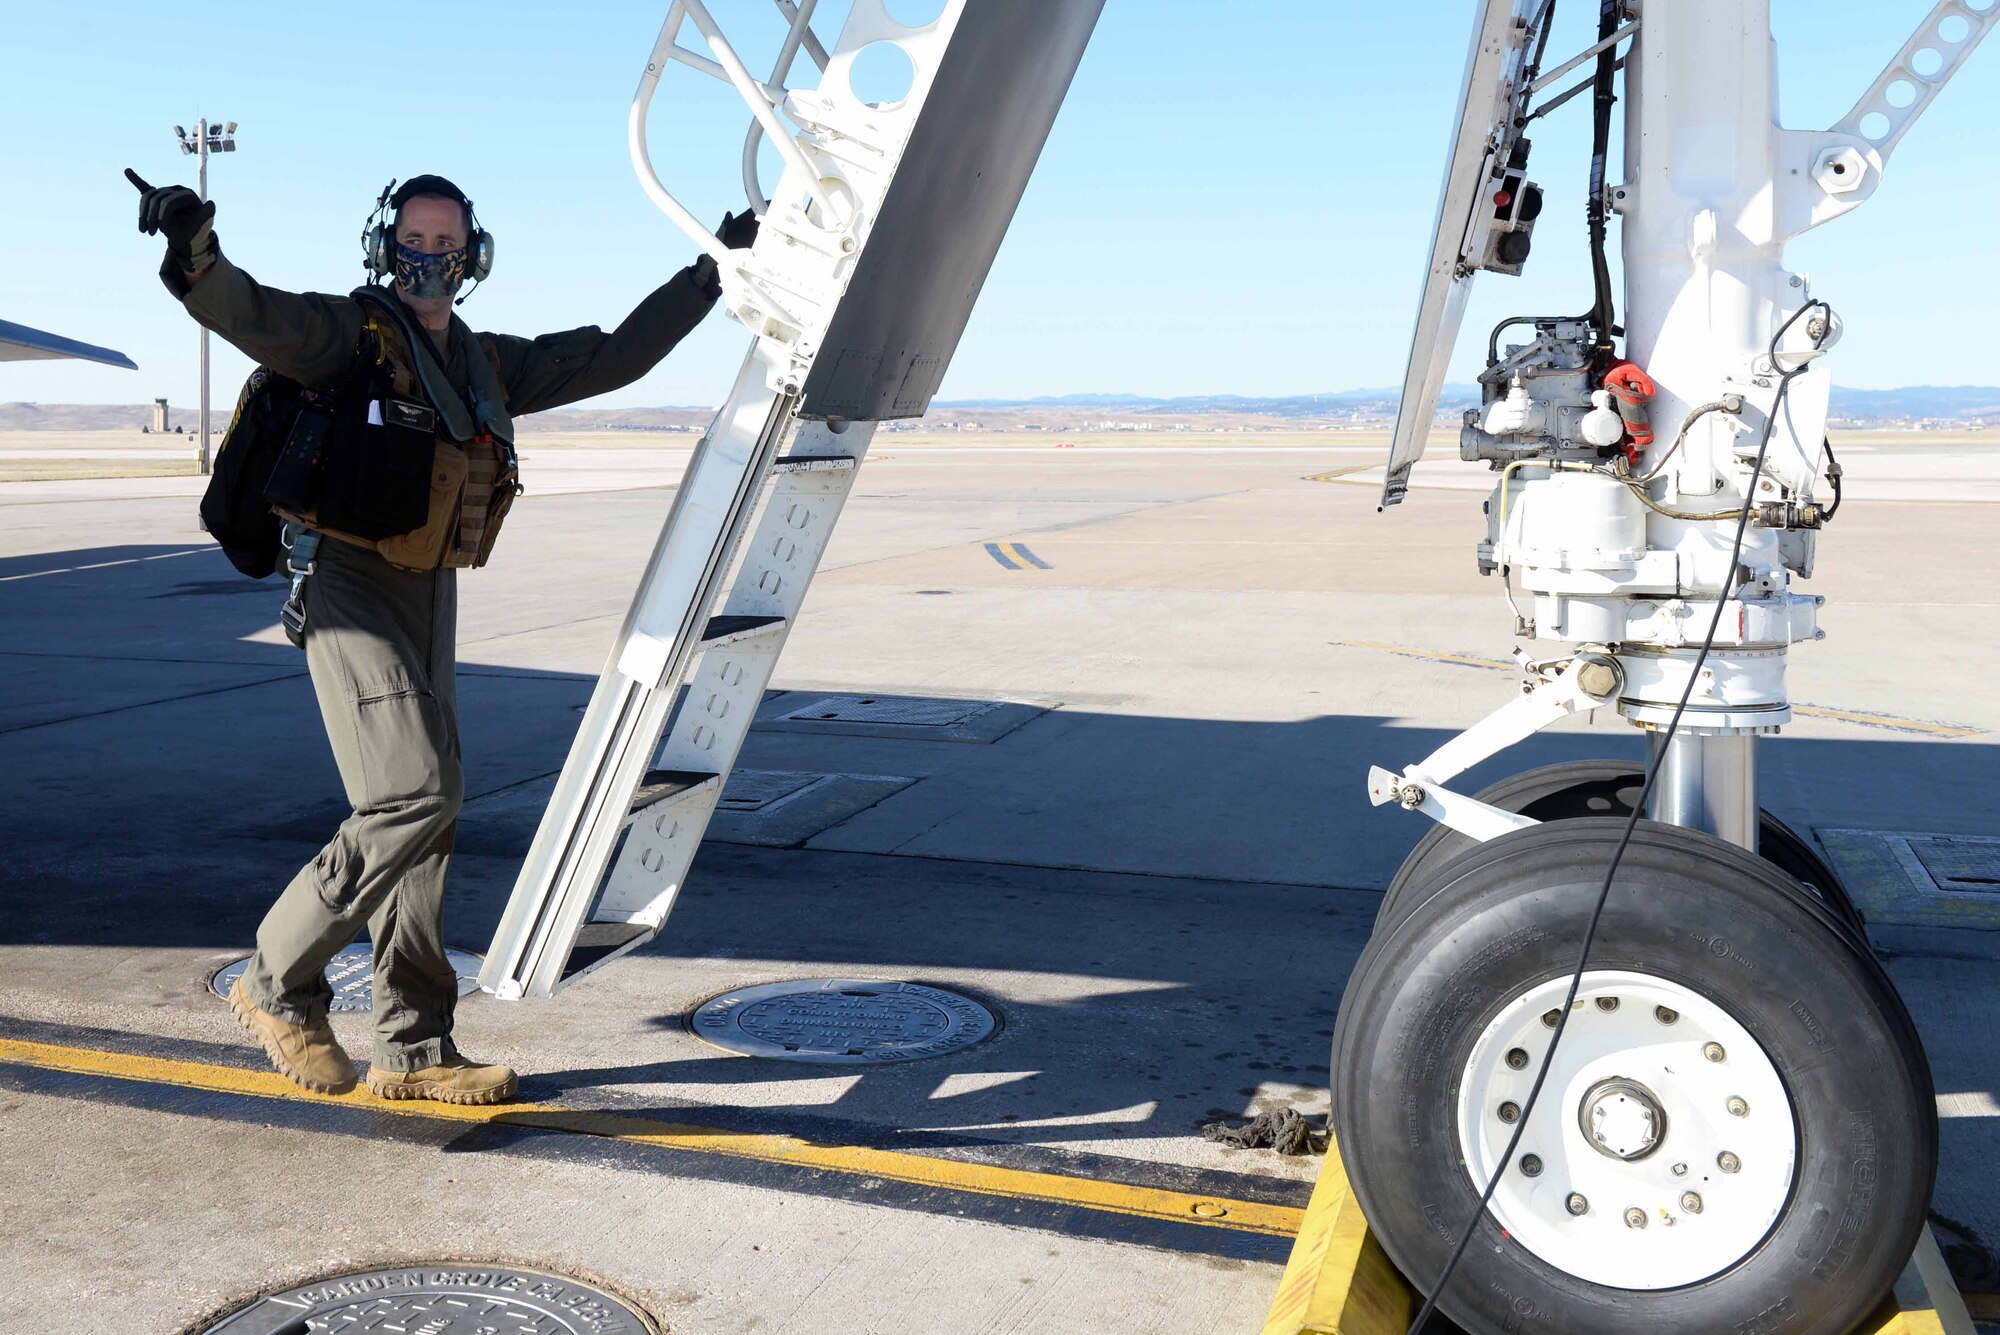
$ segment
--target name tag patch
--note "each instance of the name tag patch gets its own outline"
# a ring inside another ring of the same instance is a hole
[[[413,401],[393,398],[383,401],[383,418],[385,425],[419,432],[429,436],[435,434],[436,413],[429,405]]]

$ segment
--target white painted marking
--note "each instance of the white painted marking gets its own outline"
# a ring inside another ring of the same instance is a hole
[[[113,561],[88,564],[58,569],[32,572],[11,576],[0,577],[0,582],[9,582],[69,573],[75,573],[172,558],[212,550],[208,547],[200,547],[136,558],[129,558]]]

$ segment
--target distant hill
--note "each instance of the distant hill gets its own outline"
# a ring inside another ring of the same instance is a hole
[[[1383,429],[1393,424],[1400,394],[1394,387],[1272,397],[1217,395],[1154,397],[1123,394],[1078,394],[1018,399],[936,401],[922,422],[892,424],[892,429],[1063,430],[1295,430],[1314,427]],[[1832,424],[1846,428],[1963,429],[2000,428],[2000,387],[1919,387],[1877,390],[1836,387],[1832,393]],[[697,433],[707,426],[714,409],[688,406],[602,409],[585,406],[536,414],[519,421],[522,432],[665,431]],[[83,405],[0,403],[0,430],[137,430],[151,422],[152,405]],[[1438,417],[1449,422],[1480,401],[1476,385],[1446,385]],[[234,402],[212,404],[212,428],[220,431]],[[191,429],[195,412],[176,404],[171,421]]]
[[[135,432],[152,423],[153,405],[85,405],[14,403],[0,403],[0,431],[49,430],[74,431],[129,429]],[[192,422],[195,414],[176,412],[172,420]],[[211,430],[215,428],[215,419],[222,410],[211,403]]]

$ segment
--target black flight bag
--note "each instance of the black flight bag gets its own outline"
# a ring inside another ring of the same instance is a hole
[[[247,576],[258,580],[274,572],[278,559],[282,521],[271,511],[265,490],[300,413],[305,390],[295,381],[260,366],[248,377],[215,459],[199,508],[203,528],[214,538],[234,567]]]
[[[436,443],[436,413],[427,403],[392,394],[387,373],[372,376],[370,392],[345,396],[338,402],[330,430],[333,448],[329,451],[316,505],[316,518],[325,528],[376,541],[422,528],[428,518],[431,492],[430,475]]]

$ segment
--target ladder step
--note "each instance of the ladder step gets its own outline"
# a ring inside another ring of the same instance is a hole
[[[634,795],[627,812],[634,813],[673,798],[686,797],[720,785],[721,776],[711,773],[668,770],[653,770],[646,773]]]
[[[772,473],[831,471],[846,471],[856,468],[856,458],[846,455],[801,455],[777,458],[772,465]]]
[[[770,615],[719,615],[709,618],[698,645],[703,650],[768,633],[785,625],[786,617]]]
[[[563,976],[566,981],[603,964],[646,943],[657,933],[657,928],[635,923],[591,922],[581,927],[563,970]]]

